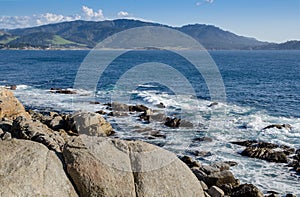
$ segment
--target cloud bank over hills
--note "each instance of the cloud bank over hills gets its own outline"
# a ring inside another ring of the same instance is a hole
[[[81,13],[79,14],[71,15],[67,16],[59,14],[49,13],[27,16],[0,16],[0,28],[3,29],[9,29],[22,28],[31,27],[49,24],[62,22],[79,20],[96,21],[102,21],[110,19],[106,17],[105,17],[102,9],[96,10],[92,9],[87,6],[83,5],[81,9]],[[125,11],[118,11],[120,12],[116,13],[116,18],[124,18],[131,17],[129,13]]]

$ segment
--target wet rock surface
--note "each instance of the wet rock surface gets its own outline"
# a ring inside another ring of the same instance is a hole
[[[266,142],[251,141],[249,140],[250,141],[233,142],[231,143],[247,147],[241,153],[241,155],[265,160],[271,162],[282,163],[286,163],[290,160],[288,158],[294,151],[294,149],[286,146],[281,146],[274,144]]]

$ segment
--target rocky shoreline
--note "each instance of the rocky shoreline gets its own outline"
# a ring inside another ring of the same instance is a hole
[[[238,164],[230,161],[213,163],[209,165],[204,165],[187,155],[183,156],[177,156],[157,146],[144,142],[115,139],[113,127],[102,115],[120,116],[138,112],[141,121],[162,121],[166,127],[193,127],[188,121],[173,117],[168,117],[163,114],[155,113],[147,107],[142,105],[131,106],[117,103],[107,104],[110,114],[104,111],[90,112],[77,112],[73,114],[61,114],[54,112],[42,114],[32,110],[26,111],[10,90],[0,88],[0,196],[129,196],[210,196],[214,197],[223,196],[251,196],[255,197],[266,196],[279,196],[279,191],[271,191],[267,194],[263,194],[257,187],[251,184],[240,183],[229,169]],[[241,155],[265,160],[271,162],[285,163],[300,175],[300,150],[295,150],[288,147],[265,142],[249,141],[231,142],[246,147]],[[165,138],[164,134],[151,129],[139,131],[149,138]],[[159,155],[143,155],[144,152],[159,152]],[[66,92],[52,89],[57,93],[64,93]],[[195,139],[195,141],[210,140],[212,139]],[[290,193],[285,196],[295,196]],[[165,107],[161,102],[160,107]]]

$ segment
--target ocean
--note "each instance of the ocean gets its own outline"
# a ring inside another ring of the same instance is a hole
[[[78,72],[89,51],[72,50],[52,51],[38,51],[0,50],[0,85],[18,85],[14,92],[16,96],[27,108],[43,111],[56,111],[70,113],[79,110],[96,111],[101,109],[106,111],[106,106],[102,104],[117,100],[124,94],[126,95],[122,101],[129,104],[143,104],[168,115],[175,115],[194,124],[193,128],[170,129],[157,122],[152,122],[148,124],[138,121],[136,116],[107,117],[117,131],[116,135],[122,139],[137,139],[156,144],[179,155],[188,153],[193,150],[206,151],[208,155],[201,157],[194,157],[204,163],[209,163],[215,161],[235,161],[239,164],[232,168],[233,173],[244,183],[251,183],[256,185],[265,192],[269,190],[300,195],[299,178],[283,164],[272,163],[256,159],[244,157],[238,153],[244,148],[230,143],[231,141],[255,139],[289,146],[298,149],[300,148],[300,51],[212,51],[208,52],[218,69],[220,75],[215,75],[222,80],[226,94],[224,100],[220,101],[215,106],[209,107],[213,100],[212,90],[204,73],[200,75],[187,64],[187,59],[179,58],[175,54],[164,51],[156,51],[148,50],[129,53],[113,61],[105,72],[100,76],[94,89],[78,88],[75,82],[78,78]],[[136,132],[132,132],[136,127],[157,129],[165,134],[167,138],[157,139],[148,139]],[[77,94],[68,95],[51,93],[50,88],[76,88]],[[291,124],[292,130],[278,129],[261,130],[271,124]],[[116,86],[118,80],[125,84],[131,84],[135,80],[140,82],[129,91],[121,86]],[[194,137],[205,137],[213,138],[213,142],[193,143]],[[156,106],[161,102],[167,107],[161,110]],[[185,51],[186,55],[190,57],[194,55],[193,51]],[[191,84],[194,94],[190,94],[189,87],[187,81]],[[133,65],[137,65],[135,72],[129,72]],[[102,103],[98,105],[90,103],[96,101]],[[89,82],[88,74],[83,81]],[[179,73],[184,73],[185,82]],[[154,81],[144,79],[150,76]],[[115,51],[105,51],[109,55]],[[165,64],[158,64],[154,62],[162,62]],[[101,64],[101,57],[97,63]],[[172,84],[168,87],[170,80]]]

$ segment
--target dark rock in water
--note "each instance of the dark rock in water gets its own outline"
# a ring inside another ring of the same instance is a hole
[[[146,112],[149,108],[143,105],[136,105],[134,106],[129,106],[129,111],[132,112]]]
[[[207,157],[212,155],[212,153],[211,152],[196,150],[188,150],[185,152],[194,156],[201,157]]]
[[[147,109],[149,110],[144,111],[141,115],[139,115],[140,120],[147,122],[145,123],[150,123],[150,119],[152,114],[151,110]]]
[[[161,101],[160,103],[156,105],[156,107],[161,108],[165,108],[165,106]]]
[[[172,118],[168,117],[167,117],[165,122],[164,125],[169,127],[174,128],[179,127],[181,119],[179,119],[175,117],[170,117]]]
[[[101,115],[106,115],[107,113],[105,111],[101,110],[94,112],[97,113]]]
[[[248,147],[243,151],[242,151],[241,155],[250,157],[255,158],[261,159],[272,162],[282,163],[286,163],[288,160],[288,159],[285,153],[281,151],[275,151],[271,149],[265,148],[252,147]]]
[[[267,191],[267,193],[274,194],[280,194],[278,192],[274,191]]]
[[[286,129],[290,129],[288,130],[292,129],[292,126],[289,124],[272,124],[274,125],[270,125],[262,129],[263,130],[270,129],[271,128],[284,129],[285,128]]]
[[[295,155],[293,157],[293,161],[291,161],[288,165],[289,167],[293,167],[293,170],[296,171],[297,174],[300,175],[300,149],[298,149],[295,153]]]
[[[94,101],[88,103],[91,104],[96,104],[94,105],[99,104],[100,104],[100,102]]]
[[[207,106],[210,107],[218,105],[218,103],[216,102],[213,102]]]
[[[253,140],[248,140],[244,141],[230,142],[233,144],[237,144],[237,145],[249,147],[250,146],[253,144],[257,143],[259,141]]]
[[[64,89],[56,88],[52,88],[51,87],[50,92],[54,93],[63,94],[77,94],[77,92],[73,90]]]
[[[296,197],[296,195],[292,194],[287,194],[286,197]]]
[[[149,140],[149,137],[153,137],[150,139],[161,138],[166,138],[166,135],[162,133],[160,133],[162,132],[158,130],[154,130],[151,128],[141,128],[137,127],[137,129],[132,131],[133,132],[139,133],[142,134],[142,135],[147,137],[147,135]]]
[[[9,90],[16,90],[17,88],[17,86],[15,85],[10,85],[9,88]]]
[[[182,156],[184,157],[179,157],[179,159],[185,163],[185,164],[191,168],[195,167],[199,167],[202,165],[198,162],[193,160],[192,157],[186,156]]]
[[[238,165],[238,163],[234,161],[224,161],[224,163],[225,163],[232,167]]]
[[[240,145],[244,146],[248,146],[247,147],[246,149],[242,151],[241,155],[250,157],[255,158],[261,159],[272,162],[283,163],[287,163],[288,161],[288,155],[289,155],[295,151],[291,148],[287,146],[280,146],[275,144],[264,142],[258,142],[254,140],[249,140],[247,141],[237,142],[233,142],[231,143]],[[274,150],[277,148],[281,148],[283,150]]]
[[[110,112],[108,115],[108,116],[121,117],[129,116],[127,112],[117,111],[113,111],[115,112]]]
[[[263,193],[255,186],[251,184],[244,184],[234,189],[233,193],[230,195],[233,197],[264,197]]]
[[[197,138],[193,138],[192,141],[195,142],[211,142],[214,140],[212,138],[206,137],[195,137]]]

